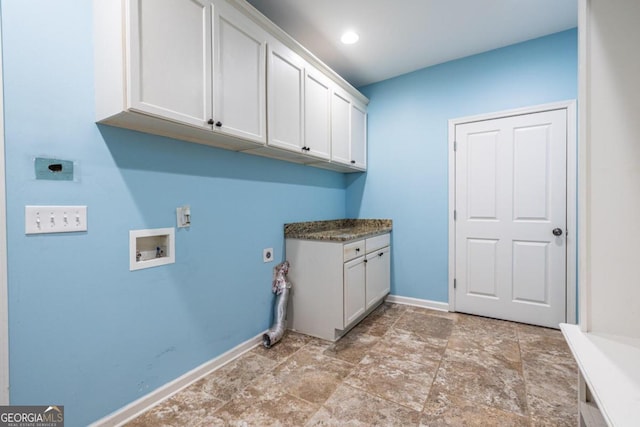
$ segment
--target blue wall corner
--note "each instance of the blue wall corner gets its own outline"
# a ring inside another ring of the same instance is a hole
[[[368,173],[347,178],[347,215],[351,217],[381,217],[394,219],[392,279],[392,294],[442,302],[448,302],[448,119],[577,98],[577,29],[566,31],[424,69],[364,87],[359,89],[370,99],[368,110]]]

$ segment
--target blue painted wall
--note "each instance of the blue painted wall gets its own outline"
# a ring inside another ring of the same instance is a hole
[[[277,261],[283,256],[283,223],[345,217],[346,178],[340,174],[94,124],[92,2],[85,0],[2,0],[6,136],[6,148],[11,404],[64,404],[68,426],[85,425],[117,409],[263,331],[270,326],[272,265],[262,263],[262,248],[274,246]],[[176,232],[176,264],[129,272],[128,230],[175,226],[175,208],[185,204],[192,205],[192,228]],[[88,204],[88,233],[24,236],[24,206],[30,204]],[[32,158],[45,155],[79,162],[78,182],[35,181]]]
[[[371,100],[368,109],[368,173],[348,177],[347,214],[353,217],[384,217],[394,219],[392,279],[391,294],[443,302],[448,302],[448,120],[465,116],[577,98],[577,31],[574,29],[428,68],[364,87],[359,89]]]
[[[262,248],[274,246],[278,261],[283,251],[282,225],[287,222],[337,218],[347,216],[394,218],[393,294],[446,302],[447,240],[447,122],[449,118],[576,97],[576,31],[567,32],[434,67],[363,88],[371,100],[369,115],[369,173],[349,176],[94,124],[94,116],[91,1],[3,0],[2,5],[5,104],[9,285],[11,404],[64,404],[68,426],[85,425],[128,403],[263,331],[270,324],[272,295],[269,291],[273,264],[262,264]],[[194,222],[189,230],[176,231],[176,264],[134,272],[128,270],[128,230],[175,226],[175,207],[190,203]],[[28,204],[87,204],[89,213],[89,232],[79,234],[24,236],[24,206]],[[35,181],[32,158],[43,155],[78,161],[77,182]]]

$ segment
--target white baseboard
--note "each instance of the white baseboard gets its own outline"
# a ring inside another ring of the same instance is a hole
[[[155,390],[148,394],[95,422],[90,425],[90,427],[104,427],[119,426],[133,419],[152,407],[169,398],[178,392],[205,376],[218,369],[262,343],[262,338],[264,331],[258,335],[242,343],[219,356],[206,362],[181,376]]]
[[[400,304],[414,306],[418,307],[427,308],[440,311],[449,311],[449,304],[447,303],[421,299],[393,295],[389,295],[385,298],[387,302]]]

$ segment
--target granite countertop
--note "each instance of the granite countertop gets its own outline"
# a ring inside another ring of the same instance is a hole
[[[289,238],[309,240],[334,241],[341,242],[387,233],[392,231],[392,219],[337,219],[339,220],[317,221],[285,224],[284,229],[285,238]]]

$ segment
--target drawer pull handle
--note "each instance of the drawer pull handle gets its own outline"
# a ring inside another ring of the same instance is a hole
[[[360,248],[356,248],[355,251],[358,252],[360,251]]]
[[[378,255],[379,257],[380,255],[380,257],[384,255],[383,251],[382,253],[381,251]]]

